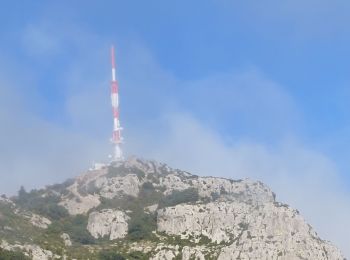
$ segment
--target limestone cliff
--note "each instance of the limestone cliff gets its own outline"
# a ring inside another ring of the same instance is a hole
[[[44,189],[28,192],[23,191],[11,200],[3,197],[0,201],[0,237],[7,250],[19,250],[32,257],[26,248],[31,247],[52,257],[64,259],[106,259],[110,256],[120,259],[222,259],[344,259],[340,251],[330,243],[321,239],[313,229],[298,212],[287,205],[276,201],[275,194],[263,183],[247,179],[238,180],[210,177],[201,177],[152,161],[131,158],[122,163],[109,165],[96,170],[91,170],[74,179],[58,185],[49,186]],[[21,225],[16,227],[8,220],[9,216],[15,216]],[[23,232],[20,242],[15,232]]]

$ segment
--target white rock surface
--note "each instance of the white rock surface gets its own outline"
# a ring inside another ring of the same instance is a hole
[[[32,214],[32,216],[30,218],[30,223],[35,226],[40,228],[47,229],[48,227],[52,222],[48,219],[42,216],[36,214]]]
[[[164,187],[165,187],[165,191],[164,194],[169,194],[175,190],[183,190],[187,189],[191,187],[190,183],[188,183],[180,178],[180,176],[176,174],[171,174],[164,176],[160,177],[160,184],[157,186]]]
[[[68,193],[61,197],[60,205],[65,206],[71,215],[86,213],[101,204],[101,199],[128,198],[130,195],[134,199],[140,196],[144,183],[151,182],[156,191],[168,196],[174,191],[182,191],[190,188],[198,191],[199,201],[182,204],[158,210],[157,231],[191,240],[200,244],[174,249],[169,244],[153,248],[154,255],[152,259],[173,259],[181,253],[183,260],[192,259],[205,259],[208,255],[212,255],[214,259],[309,259],[330,259],[334,260],[343,259],[339,250],[328,242],[321,240],[313,230],[296,211],[291,209],[287,206],[275,202],[275,194],[263,183],[246,179],[237,181],[221,178],[196,176],[153,161],[145,161],[134,157],[118,164],[110,171],[108,167],[98,170],[90,171],[86,174],[79,176],[68,189]],[[87,229],[96,238],[107,236],[112,240],[125,237],[128,229],[128,211],[124,212],[115,209],[90,212]],[[157,201],[152,201],[144,206],[144,210],[149,214],[158,209]]]
[[[207,252],[208,250],[203,246],[192,247],[188,246],[184,246],[181,251],[181,255],[179,250],[179,246],[175,246],[175,247],[171,245],[161,244],[155,249],[156,253],[149,259],[156,260],[169,260],[173,259],[178,256],[182,256],[181,257],[182,260],[206,260],[205,254],[202,252]],[[179,259],[181,258],[177,258],[175,259]]]
[[[14,208],[13,212],[17,215],[22,217],[28,220],[32,225],[43,229],[47,229],[48,227],[52,222],[47,218],[37,214],[33,213],[29,211],[18,208]]]
[[[155,204],[148,206],[143,209],[147,212],[153,213],[156,212],[157,208],[158,208],[158,204]]]
[[[109,173],[108,167],[104,168],[100,170],[90,171],[78,177],[71,186],[67,188],[69,192],[63,196],[60,205],[64,206],[72,215],[83,214],[100,204],[100,197],[111,199],[120,196],[127,196],[138,197],[141,186],[146,182],[152,181],[155,187],[163,191],[166,196],[176,190],[179,191],[191,188],[198,189],[200,197],[210,197],[214,194],[218,196],[224,196],[228,198],[239,199],[256,203],[262,203],[270,201],[274,201],[274,195],[269,188],[260,182],[256,182],[249,180],[234,181],[222,178],[206,177],[198,177],[182,171],[172,169],[164,164],[151,161],[146,161],[135,158],[130,158],[123,163],[116,167],[117,174]]]
[[[66,208],[71,215],[83,214],[88,212],[91,209],[98,206],[100,203],[99,195],[97,194],[88,194],[85,196],[81,195],[78,191],[79,181],[75,181],[69,188],[68,186],[69,194],[66,195],[62,197],[62,201],[58,204]]]
[[[10,204],[11,206],[15,206],[15,205],[9,198],[2,196],[0,196],[0,201],[1,203]]]
[[[70,247],[68,246],[72,246],[72,243],[70,237],[67,233],[62,233],[60,237],[61,237],[64,243],[64,245]]]
[[[182,260],[206,260],[205,257],[205,255],[201,252],[204,251],[204,247],[200,248],[195,247],[195,248],[187,246],[184,246],[182,250]]]
[[[198,179],[192,180],[192,183],[195,188],[197,188],[201,197],[210,197],[213,193],[224,196],[229,199],[245,201],[253,203],[258,204],[269,202],[273,202],[275,200],[273,192],[265,185],[263,183],[250,180],[251,179],[246,179],[238,181],[229,180],[229,179],[209,177],[199,177]]]
[[[130,174],[122,177],[109,177],[111,178],[103,177],[97,179],[95,183],[96,187],[100,189],[100,193],[102,197],[109,198],[113,198],[119,195],[123,195],[123,194],[135,197],[137,197],[139,193],[139,187],[141,183],[138,177],[134,174]]]
[[[152,260],[171,260],[175,258],[176,256],[175,252],[173,250],[167,249],[163,249],[159,251],[154,255],[154,256],[149,259]]]
[[[284,259],[343,259],[338,249],[326,242],[318,238],[317,234],[313,230],[296,211],[282,205],[274,203],[268,203],[258,206],[254,204],[249,204],[242,202],[227,201],[223,202],[214,202],[205,204],[193,205],[181,204],[176,206],[158,210],[158,231],[165,232],[170,235],[176,235],[185,238],[194,238],[194,240],[204,237],[209,238],[212,242],[219,243],[223,242],[228,245],[222,249],[218,259],[281,259],[277,257],[288,257]]]
[[[43,260],[56,259],[60,259],[61,257],[52,253],[51,251],[43,249],[40,247],[36,245],[26,245],[23,247],[25,251],[29,253],[33,260]]]
[[[89,216],[87,229],[93,237],[98,238],[106,236],[109,236],[109,239],[112,240],[125,237],[127,235],[128,227],[128,223],[129,217],[122,211],[110,209],[106,209],[99,212],[92,212]]]
[[[19,250],[23,252],[24,252],[24,254],[30,257],[34,260],[43,260],[60,259],[61,257],[55,254],[48,250],[43,249],[37,245],[26,244],[24,245],[16,244],[12,245],[2,239],[0,246],[0,248],[2,248],[9,251],[15,251]]]

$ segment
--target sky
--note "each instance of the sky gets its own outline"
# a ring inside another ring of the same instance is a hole
[[[350,101],[350,16],[350,2],[343,0],[294,0],[236,1],[232,0],[150,1],[64,1],[3,1],[0,11],[0,135],[0,193],[12,195],[23,185],[26,189],[39,188],[78,175],[94,162],[107,161],[112,148],[109,142],[112,126],[110,100],[110,66],[109,49],[112,43],[116,46],[117,71],[120,88],[121,121],[125,140],[124,149],[126,154],[158,160],[199,175],[208,175],[232,178],[249,178],[262,180],[277,193],[277,199],[296,208],[324,239],[333,241],[349,258],[350,208]]]

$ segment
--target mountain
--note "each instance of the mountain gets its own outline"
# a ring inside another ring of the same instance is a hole
[[[240,259],[345,259],[337,248],[330,243],[321,239],[313,229],[298,212],[287,205],[276,201],[275,194],[262,182],[247,179],[241,180],[197,176],[181,170],[171,168],[165,164],[133,157],[123,162],[110,165],[99,165],[74,179],[38,190],[27,191],[23,188],[12,198],[0,197],[0,259],[146,259],[163,260],[217,259],[221,260]]]

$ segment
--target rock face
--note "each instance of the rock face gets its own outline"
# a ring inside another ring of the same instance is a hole
[[[38,227],[43,229],[47,229],[48,227],[52,222],[47,218],[31,212],[17,208],[16,208],[14,204],[9,204],[12,205],[14,208],[14,212],[15,214],[24,218],[28,220],[33,226]]]
[[[179,235],[183,238],[188,238],[201,239],[204,237],[217,244],[223,243],[228,246],[222,247],[219,251],[218,259],[275,259],[284,257],[284,259],[343,259],[338,250],[326,242],[319,239],[317,235],[298,213],[287,206],[276,203],[267,203],[259,205],[232,201],[234,202],[216,202],[198,205],[187,205],[181,204],[174,207],[166,208],[158,211],[158,231],[165,232],[170,235]]]
[[[131,195],[129,196],[137,197],[139,192],[140,181],[136,175],[127,175],[123,177],[110,177],[112,178],[103,177],[97,180],[96,180],[95,184],[96,188],[100,189],[100,193],[102,197],[108,198],[111,199],[119,195],[120,194]]]
[[[33,260],[45,260],[56,259],[60,259],[60,256],[57,255],[52,253],[51,251],[43,249],[40,247],[36,245],[25,245],[24,248],[27,253],[31,256]]]
[[[184,246],[182,250],[182,259],[185,260],[195,259],[196,260],[205,260],[205,256],[202,251],[204,251],[204,248],[202,247],[196,247],[192,248],[188,246]]]
[[[12,245],[7,242],[3,240],[0,244],[0,248],[2,248],[6,250],[13,251],[21,250],[26,253],[24,254],[34,260],[43,260],[56,259],[60,259],[60,256],[57,255],[48,250],[46,250],[42,248],[37,245],[27,244],[23,245],[17,244]]]
[[[72,244],[70,237],[67,233],[63,233],[61,236],[62,239],[65,245],[65,246],[69,247],[73,245]]]
[[[40,228],[47,229],[50,224],[52,223],[49,219],[36,214],[32,214],[31,219],[30,217],[30,222],[35,226]]]
[[[80,177],[69,189],[74,194],[73,198],[66,196],[64,205],[72,214],[83,213],[100,204],[101,198],[112,199],[127,197],[138,199],[145,184],[151,182],[153,189],[167,199],[176,193],[183,197],[187,190],[195,190],[198,195],[195,200],[191,199],[180,200],[170,205],[161,205],[160,201],[153,201],[147,205],[143,205],[143,210],[148,214],[156,215],[156,232],[188,240],[192,243],[208,243],[208,247],[188,246],[178,249],[171,249],[170,244],[156,250],[152,259],[174,259],[178,254],[182,254],[182,259],[202,259],[211,256],[215,259],[344,259],[338,249],[327,242],[320,239],[315,232],[296,211],[283,204],[276,202],[274,193],[263,183],[247,179],[243,180],[232,180],[221,178],[196,176],[183,171],[172,169],[166,165],[151,161],[145,161],[135,158],[131,158],[120,165],[91,172]],[[128,231],[128,217],[125,212],[117,209],[106,209],[102,211],[90,213],[87,228],[94,238],[108,236],[111,240],[125,237]],[[83,206],[77,209],[76,205],[77,197]],[[86,204],[84,197],[91,201]],[[82,190],[86,190],[86,194],[82,194]]]
[[[93,237],[98,238],[106,236],[109,236],[109,239],[112,240],[125,237],[127,233],[128,229],[128,224],[127,222],[129,218],[124,212],[110,209],[106,209],[99,212],[92,212],[89,216],[87,228],[90,233]]]
[[[154,260],[162,260],[173,259],[177,256],[176,255],[172,250],[167,249],[163,249],[159,251],[154,255],[154,256],[149,259]]]
[[[169,260],[173,259],[192,260],[218,259],[222,260],[241,259],[292,260],[296,259],[343,260],[342,254],[335,246],[320,238],[310,225],[306,223],[298,211],[276,201],[275,194],[263,183],[249,179],[233,180],[222,178],[196,176],[184,171],[173,169],[166,165],[152,161],[147,161],[136,158],[131,158],[123,162],[109,165],[100,165],[71,181],[60,185],[56,185],[32,194],[37,200],[31,198],[29,206],[44,202],[45,210],[39,211],[47,214],[42,216],[28,212],[24,215],[10,213],[18,207],[12,201],[5,198],[0,199],[0,237],[8,237],[17,242],[19,230],[17,226],[11,226],[13,217],[24,218],[26,222],[21,227],[25,228],[24,235],[35,231],[35,241],[41,241],[38,237],[56,234],[51,238],[52,250],[48,243],[44,241],[39,248],[49,249],[53,252],[65,252],[67,259],[97,259],[97,253],[103,249],[121,252],[125,259],[140,259]],[[34,254],[38,256],[43,252],[47,257],[51,252],[41,251],[30,242],[22,242],[27,246],[17,247],[28,253],[28,245],[32,245]],[[33,225],[42,228],[34,229]],[[30,236],[27,241],[33,240]],[[114,241],[109,242],[104,238]],[[16,219],[17,223],[22,219]]]
[[[66,208],[70,214],[75,215],[79,214],[83,214],[87,212],[91,209],[98,206],[100,203],[99,196],[94,194],[86,194],[85,196],[79,193],[78,189],[78,185],[79,181],[77,181],[71,185],[68,189],[69,191],[68,195],[62,196],[62,201],[58,204]]]

